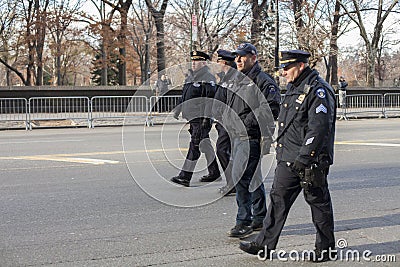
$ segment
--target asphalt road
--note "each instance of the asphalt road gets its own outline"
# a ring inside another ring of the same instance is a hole
[[[315,231],[312,224],[309,209],[301,194],[292,209],[278,245],[283,252],[274,256],[273,260],[261,261],[256,257],[241,252],[238,248],[238,240],[227,237],[226,233],[234,224],[236,212],[235,197],[220,197],[216,189],[225,183],[221,181],[202,186],[197,180],[205,171],[204,158],[200,161],[191,188],[178,187],[168,182],[169,178],[177,174],[186,152],[188,137],[185,126],[178,124],[145,128],[139,126],[51,129],[0,131],[0,266],[258,266],[283,266],[288,264],[302,266],[316,266],[307,262],[295,260],[295,253],[313,249]],[[365,120],[338,121],[337,128],[335,164],[332,168],[329,180],[335,214],[336,238],[341,241],[343,258],[317,266],[350,266],[360,265],[365,266],[398,266],[400,259],[400,138],[399,129],[400,119],[369,119]],[[267,177],[265,183],[268,192],[271,185],[274,161],[271,154],[263,160],[263,170]],[[359,260],[349,254],[357,252],[361,255]]]

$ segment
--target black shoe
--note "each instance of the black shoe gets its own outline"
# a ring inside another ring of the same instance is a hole
[[[246,242],[242,241],[239,246],[240,249],[245,252],[253,255],[257,255],[263,258],[268,259],[270,258],[270,250],[265,247],[266,246],[261,246],[255,242],[254,241],[250,242]],[[265,252],[267,252],[266,256],[265,253]]]
[[[259,222],[253,221],[250,225],[251,228],[252,226],[253,231],[260,231],[263,227],[263,222]]]
[[[240,224],[241,225],[237,225],[228,232],[228,235],[231,237],[242,238],[247,236],[253,232],[253,229],[249,226],[244,225]]]
[[[330,261],[332,260],[336,260],[337,256],[337,251],[331,248],[329,248],[324,250],[318,249],[314,249],[314,253],[313,255],[309,255],[311,256],[310,261],[317,263],[322,262]]]
[[[235,194],[236,192],[236,191],[235,187],[232,187],[232,188],[227,185],[224,186],[220,188],[219,189],[220,193],[225,196],[232,194]]]
[[[200,177],[200,182],[212,182],[222,177],[220,177],[220,174],[219,174],[210,174],[206,175],[201,178]]]
[[[175,176],[170,179],[170,181],[174,182],[174,183],[182,185],[186,187],[189,187],[190,183],[190,180],[181,176]]]

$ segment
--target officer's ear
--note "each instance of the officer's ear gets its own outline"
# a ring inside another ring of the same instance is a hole
[[[305,63],[303,62],[299,62],[299,70],[302,71],[305,69]]]

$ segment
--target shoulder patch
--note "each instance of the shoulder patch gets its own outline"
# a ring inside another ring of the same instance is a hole
[[[316,90],[316,95],[320,98],[322,99],[326,97],[326,93],[324,88],[320,88]]]

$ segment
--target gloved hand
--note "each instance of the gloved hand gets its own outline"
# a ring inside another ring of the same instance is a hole
[[[297,160],[295,160],[295,161],[291,166],[292,170],[300,176],[304,176],[306,165],[301,162]]]
[[[269,137],[263,136],[261,140],[260,147],[261,145],[261,155],[265,155],[270,154],[270,151],[272,143],[272,137]]]
[[[201,125],[202,128],[205,129],[210,129],[211,127],[211,119],[207,118],[203,118]]]
[[[177,120],[179,120],[179,113],[175,112],[173,112],[173,117]]]

